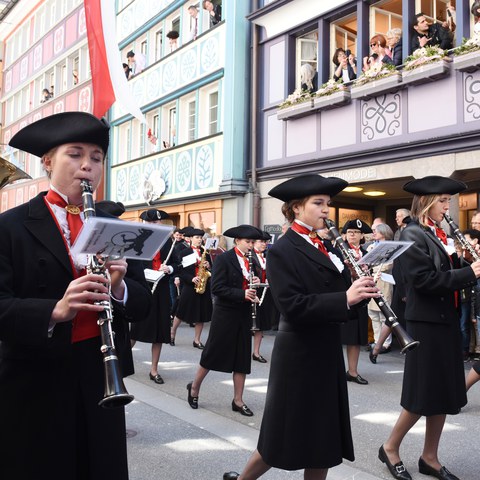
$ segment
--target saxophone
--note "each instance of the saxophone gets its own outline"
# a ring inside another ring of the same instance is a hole
[[[198,294],[204,294],[206,288],[207,282],[211,274],[207,269],[205,265],[206,260],[206,256],[208,252],[206,248],[203,247],[203,252],[201,257],[198,271],[197,275],[200,279],[198,283],[195,287],[195,292]]]

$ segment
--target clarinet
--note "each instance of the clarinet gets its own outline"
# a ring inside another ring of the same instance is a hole
[[[380,309],[386,320],[385,322],[388,327],[390,327],[395,334],[399,342],[401,349],[401,353],[403,354],[417,347],[420,342],[413,339],[401,325],[398,321],[398,318],[382,294],[381,296],[373,299]],[[362,277],[369,276],[370,273],[364,271],[353,256],[348,246],[341,236],[336,228],[335,223],[329,219],[324,219],[331,236],[340,250],[345,261],[347,261],[353,268],[357,277]]]
[[[105,387],[103,399],[99,401],[99,405],[105,408],[120,407],[129,403],[135,398],[128,393],[124,385],[119,362],[114,344],[114,334],[112,329],[113,313],[112,305],[110,300],[96,301],[94,305],[99,305],[103,307],[103,311],[99,312],[98,318],[97,322],[100,328],[102,345],[100,349],[103,355]],[[85,222],[96,216],[94,204],[92,187],[90,181],[84,180],[81,183]],[[105,267],[106,259],[99,260],[96,255],[88,255],[88,261],[86,269],[88,274],[96,274],[104,276],[108,281],[109,291],[110,289],[110,276],[108,271]]]
[[[255,275],[254,269],[253,252],[253,248],[249,250],[247,255],[249,263],[249,282],[248,289],[256,289],[256,284],[252,283]],[[256,332],[254,331],[259,331],[256,321],[257,315],[257,304],[254,300],[251,304],[251,310],[252,326],[251,331]]]
[[[480,256],[475,249],[466,238],[460,230],[458,226],[449,215],[445,213],[444,218],[451,228],[455,236],[460,243],[463,249],[468,251],[474,260],[475,261],[480,261]]]

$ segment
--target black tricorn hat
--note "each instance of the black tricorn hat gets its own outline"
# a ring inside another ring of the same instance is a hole
[[[203,236],[205,233],[205,231],[197,228],[193,228],[189,227],[191,228],[189,231],[189,236]]]
[[[284,182],[271,189],[268,194],[285,202],[306,197],[313,195],[329,195],[332,197],[342,191],[348,184],[345,180],[335,177],[324,177],[320,175],[312,174],[308,174],[295,177]]]
[[[371,228],[366,223],[359,219],[352,219],[354,220],[350,220],[345,223],[342,229],[342,233],[347,233],[345,232],[349,229],[356,230],[360,230],[362,234],[366,234],[373,233]]]
[[[175,39],[179,38],[179,32],[174,30],[172,30],[166,34],[166,37],[171,39]]]
[[[408,182],[403,186],[403,189],[408,192],[417,195],[446,194],[454,195],[467,189],[467,185],[465,183],[446,177],[432,175],[434,176],[428,176]]]
[[[125,212],[125,208],[122,202],[116,202],[109,200],[103,200],[95,203],[95,207],[102,211],[114,216],[117,217],[121,216]]]
[[[187,226],[179,230],[180,233],[187,237],[191,237],[192,236],[192,232],[194,229],[194,228],[190,226]]]
[[[53,148],[68,143],[74,143],[78,142],[98,145],[106,153],[109,143],[109,133],[110,127],[108,123],[105,119],[99,119],[90,113],[74,111],[76,112],[64,112],[48,116],[28,125],[17,132],[10,140],[9,145],[39,157],[41,157]]]
[[[232,238],[241,238],[248,239],[259,240],[263,238],[263,232],[257,228],[253,226],[245,224],[243,224],[236,227],[229,228],[224,233],[223,231],[223,235]]]
[[[272,237],[268,232],[264,231],[262,231],[262,238],[259,240],[268,241],[272,239]]]
[[[145,221],[147,222],[151,222],[170,218],[169,214],[166,212],[161,210],[153,209],[149,209],[141,213],[140,218]]]

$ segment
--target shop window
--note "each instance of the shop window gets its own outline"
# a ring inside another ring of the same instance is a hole
[[[313,86],[308,88],[316,90],[317,86],[317,74],[316,76],[318,61],[318,31],[316,30],[297,38],[296,45],[296,88],[304,88],[305,84],[310,85],[311,81]]]
[[[346,51],[348,50],[356,56],[357,54],[357,19],[356,14],[352,14],[336,21],[331,24],[331,37],[333,40],[331,43],[331,53],[330,58],[332,58],[334,53],[337,48],[341,48]],[[332,61],[331,66],[330,77],[332,77],[336,67]]]
[[[215,211],[206,211],[193,213],[188,214],[188,225],[194,226],[203,230],[208,234],[212,234],[215,227]]]

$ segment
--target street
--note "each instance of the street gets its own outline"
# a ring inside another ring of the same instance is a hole
[[[225,471],[240,471],[255,447],[261,422],[270,364],[252,363],[252,374],[247,377],[244,400],[254,413],[254,417],[245,417],[231,410],[233,391],[231,375],[211,371],[203,383],[199,398],[199,410],[191,409],[186,400],[186,384],[193,379],[201,351],[192,347],[193,329],[182,323],[177,333],[176,346],[164,345],[160,359],[159,372],[165,380],[165,385],[157,385],[148,378],[150,358],[150,344],[137,343],[133,349],[136,373],[125,381],[129,393],[135,394],[135,401],[126,407],[127,419],[130,476],[131,480],[169,479],[176,480],[220,480]],[[404,359],[398,350],[379,356],[377,365],[370,364],[367,352],[362,348],[359,365],[359,373],[370,382],[367,386],[348,383],[352,427],[356,459],[330,470],[327,480],[368,480],[392,478],[387,469],[377,458],[378,448],[388,436],[400,412],[399,402]],[[480,403],[480,384],[476,384],[470,392],[468,404],[458,416],[448,416],[440,446],[440,460],[448,469],[462,480],[478,480],[478,442]],[[423,419],[411,430],[402,444],[401,457],[413,478],[419,480],[431,478],[418,473],[417,462],[422,450],[425,423]],[[303,479],[303,472],[289,472],[273,469],[261,478],[268,479]],[[260,351],[269,361],[275,335],[271,332],[265,335]],[[208,324],[202,334],[202,342],[207,340]]]

